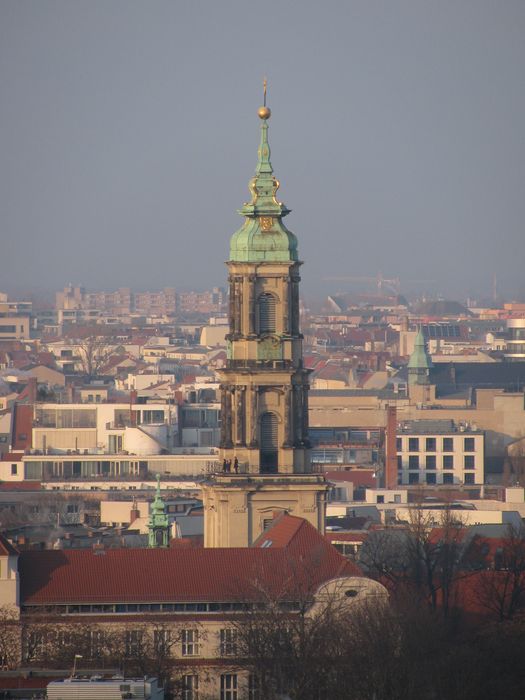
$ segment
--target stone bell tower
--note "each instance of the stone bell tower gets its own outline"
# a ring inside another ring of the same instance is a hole
[[[324,501],[326,486],[323,477],[311,474],[308,434],[308,371],[303,367],[302,340],[299,324],[299,262],[296,236],[283,224],[283,218],[291,212],[277,197],[279,182],[273,174],[268,139],[269,108],[265,105],[257,112],[261,120],[261,138],[255,175],[249,183],[251,199],[239,212],[245,219],[243,225],[231,238],[228,266],[229,298],[229,328],[226,367],[219,372],[221,387],[221,414],[220,471],[212,476],[203,489],[205,508],[205,546],[247,546],[257,538],[275,511],[286,510],[307,519],[320,530],[324,531]]]

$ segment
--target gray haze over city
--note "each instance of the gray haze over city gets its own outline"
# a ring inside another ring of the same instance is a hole
[[[457,297],[491,297],[496,274],[498,292],[510,298],[524,297],[525,145],[525,4],[522,0],[474,1],[261,2],[93,0],[89,2],[0,0],[0,291],[58,289],[70,282],[92,288],[203,288],[225,284],[229,237],[242,223],[236,211],[248,197],[247,183],[256,165],[263,76],[267,75],[272,161],[281,184],[280,197],[294,211],[285,222],[299,238],[305,292],[315,294],[350,290],[351,282],[326,278],[361,276],[401,277],[401,291]]]

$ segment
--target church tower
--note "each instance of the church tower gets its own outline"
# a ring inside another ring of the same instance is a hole
[[[249,183],[251,198],[240,210],[245,222],[231,238],[228,265],[229,299],[229,328],[226,367],[219,372],[221,387],[221,412],[220,473],[214,474],[203,488],[205,511],[205,546],[249,546],[261,533],[276,511],[286,511],[308,519],[319,531],[324,531],[324,501],[326,489],[324,478],[311,473],[308,434],[308,370],[304,368],[302,354],[302,337],[299,326],[299,262],[296,236],[284,225],[283,218],[291,212],[277,197],[279,182],[273,174],[268,137],[269,108],[264,105],[258,112],[261,122],[261,138],[255,175]]]

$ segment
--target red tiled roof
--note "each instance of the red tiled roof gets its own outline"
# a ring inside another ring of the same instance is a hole
[[[24,451],[18,451],[16,452],[7,452],[3,454],[2,453],[1,460],[4,461],[14,462],[17,461],[21,461],[24,454]]]
[[[13,412],[13,450],[24,450],[31,447],[32,437],[33,413],[33,404],[24,404],[16,403]]]
[[[458,543],[458,544],[464,541],[468,532],[467,529],[461,526],[449,528],[451,529],[439,527],[432,528],[428,538],[429,542],[433,544],[438,544],[447,539]]]
[[[363,486],[371,488],[375,488],[377,485],[377,481],[373,470],[369,469],[353,469],[349,470],[331,471],[325,473],[325,476],[328,481],[343,482],[350,482],[354,484],[354,486]]]
[[[331,560],[333,558],[334,566],[338,566],[334,557],[341,557],[331,545],[327,546],[327,540],[309,523],[303,519],[284,513],[275,519],[273,525],[260,535],[253,546],[267,549],[280,548],[286,548],[289,555],[298,556],[301,560],[315,552],[317,556],[321,555]],[[363,575],[358,566],[347,562],[341,575]]]
[[[170,548],[202,548],[204,545],[204,539],[203,535],[189,535],[189,536],[178,538],[172,538],[169,543]]]
[[[4,482],[0,483],[0,491],[41,491],[41,482],[37,481],[14,481],[12,482]]]
[[[303,519],[288,515],[287,513],[282,513],[274,520],[270,528],[263,532],[253,544],[254,547],[262,547],[265,542],[272,541],[272,547],[287,547],[303,528],[302,525],[310,525]],[[317,531],[312,528],[313,532],[317,535]],[[307,537],[312,534],[307,531]]]
[[[111,549],[96,553],[90,550],[30,550],[21,552],[19,562],[22,604],[64,604],[100,602],[181,601],[219,601],[257,597],[262,587],[266,592],[277,596],[290,595],[307,586],[310,591],[325,581],[343,575],[356,575],[356,567],[348,562],[324,540],[321,545],[310,550],[306,556],[298,556],[286,548],[134,549]]]

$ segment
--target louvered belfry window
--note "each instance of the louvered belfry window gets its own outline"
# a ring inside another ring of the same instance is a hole
[[[278,446],[278,423],[276,415],[270,412],[262,413],[261,420],[261,448],[264,450],[275,450]]]
[[[269,293],[262,293],[258,299],[259,333],[273,333],[276,329],[276,300],[275,296]]]

